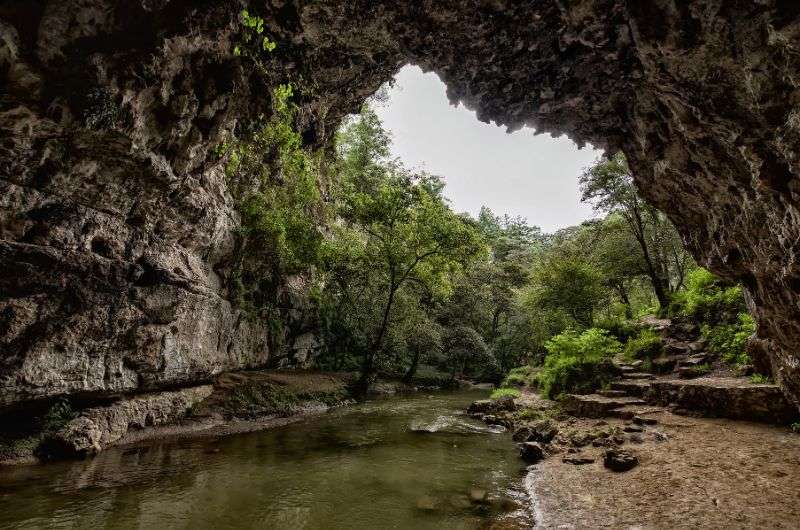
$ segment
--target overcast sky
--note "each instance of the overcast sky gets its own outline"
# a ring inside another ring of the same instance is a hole
[[[476,215],[483,204],[500,214],[521,215],[548,232],[579,223],[593,216],[592,208],[579,202],[578,178],[583,168],[591,164],[602,152],[588,147],[581,150],[565,136],[554,138],[549,135],[534,136],[532,129],[523,129],[511,134],[506,133],[505,128],[479,122],[473,113],[462,106],[450,106],[445,93],[445,86],[434,73],[423,74],[418,67],[406,66],[398,75],[396,84],[390,91],[389,101],[376,109],[393,138],[393,153],[409,167],[426,170],[443,177],[447,184],[445,195],[451,199],[454,209]]]

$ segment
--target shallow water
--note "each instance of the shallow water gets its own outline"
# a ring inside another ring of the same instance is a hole
[[[0,528],[250,528],[315,530],[442,529],[482,529],[498,518],[521,528],[530,526],[529,504],[523,491],[524,468],[507,433],[498,433],[463,414],[467,405],[484,394],[473,392],[420,394],[376,400],[276,429],[212,440],[196,439],[152,443],[144,446],[111,449],[90,460],[0,470]],[[506,500],[488,505],[470,503],[467,494],[472,487],[487,490],[492,498]]]

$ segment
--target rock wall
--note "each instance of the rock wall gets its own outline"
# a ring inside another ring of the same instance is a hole
[[[241,2],[170,0],[0,0],[0,201],[0,379],[0,405],[66,393],[144,390],[201,379],[219,371],[269,363],[268,338],[262,326],[249,324],[231,302],[227,286],[239,220],[219,164],[210,153],[226,134],[253,116],[269,111],[269,88],[283,82],[294,83],[301,112],[296,124],[309,148],[327,148],[338,123],[408,61],[437,72],[448,85],[450,98],[477,110],[479,118],[517,128],[525,125],[627,153],[643,193],[671,216],[697,259],[717,273],[744,283],[759,324],[756,350],[792,399],[800,399],[800,361],[794,347],[800,340],[800,270],[795,259],[800,228],[797,209],[800,4],[784,0],[617,0],[321,1],[281,0]],[[262,72],[233,53],[239,38],[238,14],[244,6],[264,17],[268,36],[278,44]],[[306,334],[298,350],[313,342]]]

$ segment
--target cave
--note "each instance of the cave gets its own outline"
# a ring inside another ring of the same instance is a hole
[[[800,267],[794,255],[800,251],[800,3],[783,0],[596,0],[342,1],[270,0],[223,2],[216,0],[1,0],[0,13],[0,408],[65,395],[104,396],[182,386],[228,370],[266,366],[278,357],[265,330],[246,321],[231,302],[227,278],[234,260],[239,219],[214,149],[247,120],[269,111],[270,88],[288,82],[295,86],[298,126],[309,149],[329,150],[337,125],[407,63],[437,73],[448,86],[448,97],[476,111],[478,118],[515,129],[526,126],[626,154],[641,192],[671,218],[697,261],[722,277],[742,284],[758,326],[749,346],[753,356],[797,405],[800,399]],[[235,52],[240,38],[240,13],[244,8],[260,15],[276,47],[259,69]],[[271,293],[293,309],[290,329],[305,342],[313,325],[303,314],[303,276],[281,278]]]

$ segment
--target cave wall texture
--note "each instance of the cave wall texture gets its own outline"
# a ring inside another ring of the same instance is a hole
[[[319,0],[253,0],[0,0],[0,407],[64,394],[98,396],[179,386],[206,380],[222,370],[269,365],[286,352],[273,351],[266,327],[251,323],[230,299],[230,275],[237,250],[238,215],[221,166],[210,153],[239,122],[268,111],[270,87],[287,81],[295,85],[300,112],[295,121],[309,148],[328,148],[338,123],[406,63],[437,72],[447,84],[449,97],[476,110],[480,120],[493,120],[512,129],[526,125],[627,154],[641,191],[673,219],[697,260],[724,277],[743,282],[759,326],[751,350],[797,404],[800,393],[800,266],[795,255],[800,249],[800,2],[789,0]],[[244,7],[262,16],[277,47],[263,73],[232,52],[240,36],[239,13]],[[313,343],[313,325],[303,317],[303,277],[284,278],[277,292],[282,317],[294,321],[288,342]]]

